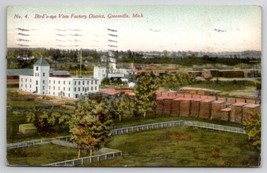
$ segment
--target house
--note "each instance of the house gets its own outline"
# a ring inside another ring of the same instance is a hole
[[[34,93],[41,95],[59,96],[63,97],[74,98],[76,99],[83,95],[87,95],[90,93],[95,93],[99,91],[99,87],[100,83],[98,79],[92,78],[74,77],[70,77],[67,72],[57,71],[51,71],[48,62],[41,58],[33,66],[33,71],[32,75],[19,75],[19,89],[23,91]]]

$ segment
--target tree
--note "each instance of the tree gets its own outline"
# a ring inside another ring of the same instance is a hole
[[[93,150],[94,149],[104,143],[108,137],[110,132],[109,128],[112,123],[111,117],[108,112],[105,108],[102,102],[98,103],[96,101],[92,100],[83,99],[78,102],[77,105],[74,115],[72,117],[69,125],[70,127],[71,140],[75,142],[78,146],[78,158],[80,157],[80,153],[82,148],[88,149],[91,157]]]
[[[249,117],[245,120],[244,119],[243,124],[247,133],[249,144],[253,146],[259,153],[261,149],[261,119],[260,112],[253,112],[255,113],[251,113]]]
[[[152,110],[155,106],[156,95],[156,91],[158,87],[156,79],[156,76],[152,73],[143,73],[138,76],[137,77],[137,85],[135,89],[135,105],[137,114],[143,114],[143,115],[145,118],[148,110]]]
[[[119,119],[120,122],[123,119],[129,118],[133,116],[134,114],[135,105],[134,104],[134,99],[133,97],[123,93],[121,93],[119,94],[107,97],[104,98],[105,107],[106,107],[114,119]]]
[[[134,101],[132,97],[126,94],[122,94],[120,97],[117,108],[117,110],[119,117],[119,121],[121,121],[123,117],[124,118],[129,118],[133,116],[134,112],[134,107],[135,109],[134,102]]]
[[[39,112],[38,111],[34,112],[26,112],[26,121],[29,122],[33,123],[38,129],[39,131],[48,132],[60,132],[64,131],[68,129],[68,124],[70,119],[70,115],[66,114],[62,114],[58,112],[54,111],[53,112],[49,111],[43,111]]]

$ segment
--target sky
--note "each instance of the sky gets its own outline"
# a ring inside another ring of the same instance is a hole
[[[116,50],[149,51],[190,51],[219,52],[230,51],[261,50],[261,12],[261,8],[257,6],[201,6],[157,5],[135,6],[73,6],[10,6],[7,10],[7,47],[29,47],[34,48],[38,47],[68,49],[90,49],[105,50],[109,49],[110,38],[118,43],[111,43],[117,46]],[[98,15],[106,17],[104,18],[88,18],[93,15]],[[107,30],[108,28],[116,30],[118,32],[111,32]],[[142,17],[133,17],[133,14],[137,14]],[[122,15],[118,18],[108,16]],[[117,35],[117,37],[112,37],[107,34]],[[62,18],[63,14],[66,18]],[[44,18],[39,17],[44,15]]]

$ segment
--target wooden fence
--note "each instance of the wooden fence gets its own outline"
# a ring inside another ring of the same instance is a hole
[[[135,126],[121,128],[112,130],[111,133],[111,135],[118,135],[123,134],[136,132],[150,130],[164,128],[170,127],[181,126],[184,124],[184,121],[182,120],[178,121],[172,121],[157,123],[147,124]]]
[[[196,121],[189,121],[181,120],[179,121],[172,121],[157,123],[147,124],[135,126],[121,128],[112,130],[111,133],[113,135],[119,135],[123,134],[136,132],[149,130],[165,128],[169,127],[184,126],[191,126],[208,129],[212,129],[214,130],[231,132],[236,133],[246,134],[246,132],[243,128],[235,127],[220,125],[209,123],[200,122]]]
[[[104,154],[91,156],[81,158],[77,159],[73,159],[64,161],[57,162],[44,165],[42,166],[60,166],[58,167],[65,166],[81,166],[85,164],[90,164],[90,163],[99,161],[112,159],[116,157],[122,156],[122,152],[118,150],[119,151],[109,152]]]
[[[185,121],[184,124],[186,126],[192,126],[202,128],[215,130],[222,131],[230,132],[235,133],[246,134],[246,131],[242,128],[227,126],[215,124],[201,122],[195,121]]]
[[[13,143],[7,144],[7,149],[14,149],[19,148],[32,146],[37,145],[47,144],[52,142],[54,140],[66,140],[70,137],[68,136],[60,136],[62,137],[50,138],[42,139],[27,141],[23,142]]]
[[[181,120],[177,121],[172,121],[156,123],[140,125],[115,129],[111,130],[110,134],[113,135],[118,135],[136,132],[145,131],[149,130],[167,128],[172,127],[187,126],[191,126],[208,129],[216,130],[221,131],[225,131],[235,133],[246,134],[246,132],[243,128],[227,126],[209,123],[194,121],[190,121]],[[16,143],[7,144],[7,149],[13,149],[18,148],[27,147],[35,145],[39,145],[51,143],[54,140],[68,140],[70,136],[65,136],[61,137],[51,138],[36,140],[28,141]]]

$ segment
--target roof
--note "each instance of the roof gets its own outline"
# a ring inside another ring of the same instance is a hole
[[[36,61],[34,65],[43,66],[50,66],[48,62],[42,58],[40,58],[37,62]]]
[[[33,74],[33,69],[7,69],[7,76],[16,76],[23,75],[32,76]],[[67,71],[55,71],[51,69],[50,70],[50,74],[52,74],[54,76],[71,76],[69,72]]]
[[[54,76],[71,76],[69,72],[67,71],[54,71],[50,70],[50,74]]]
[[[33,73],[33,69],[7,69],[7,76],[13,76],[26,75],[31,76]]]

